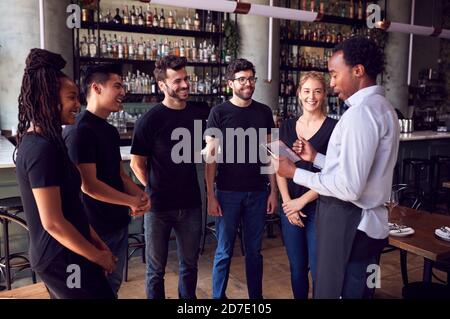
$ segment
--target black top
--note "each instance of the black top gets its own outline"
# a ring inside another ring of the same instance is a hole
[[[155,106],[142,116],[136,123],[131,149],[131,154],[147,157],[148,177],[147,191],[152,201],[152,211],[165,211],[181,209],[197,208],[201,206],[201,199],[195,163],[201,163],[201,154],[204,123],[208,115],[210,108],[189,102],[183,110],[170,109],[161,103]]]
[[[52,143],[40,135],[29,133],[24,136],[18,149],[16,163],[16,171],[30,237],[30,245],[29,250],[31,265],[36,271],[42,271],[48,267],[56,256],[64,247],[45,231],[42,225],[39,213],[32,189],[56,186],[60,188],[62,211],[64,216],[86,239],[90,240],[90,234],[88,220],[79,197],[79,193],[81,185],[81,179],[78,171],[65,155]]]
[[[328,143],[337,121],[328,117],[327,117],[319,129],[309,140],[316,151],[325,155],[328,147]],[[291,147],[297,138],[296,127],[297,118],[294,118],[283,121],[280,126],[280,139],[287,145]],[[297,198],[306,193],[309,189],[303,186],[294,183],[292,179],[288,179],[288,188],[289,194],[292,199]],[[298,161],[295,166],[312,172],[319,172],[320,170],[314,167],[312,162]],[[310,213],[315,213],[316,201],[312,202],[308,203],[302,211]]]
[[[63,131],[63,135],[68,151],[70,159],[76,164],[92,163],[96,165],[97,178],[118,191],[123,192],[124,188],[122,179],[120,175],[121,158],[120,151],[120,137],[116,128],[103,119],[86,110],[79,114],[75,124],[66,127]],[[112,204],[97,200],[82,192],[82,200],[90,223],[100,235],[110,234],[117,230],[127,226],[130,220],[128,207],[119,205]]]
[[[214,128],[221,131],[223,140],[222,152],[223,156],[218,160],[216,185],[218,190],[247,192],[250,191],[259,191],[267,189],[268,181],[268,176],[261,173],[261,168],[264,164],[260,155],[265,152],[261,152],[259,145],[264,142],[267,136],[275,126],[271,109],[266,105],[254,101],[247,107],[239,107],[233,104],[229,100],[223,103],[214,107],[209,115],[207,128],[210,130]],[[229,135],[233,133],[234,129],[239,129],[242,133],[248,129],[252,129],[256,129],[255,133],[252,138],[257,140],[250,141],[250,134],[246,134],[245,140],[241,139],[238,141],[237,134],[234,135],[234,139],[227,140],[227,130]],[[205,133],[210,136],[215,136],[213,130]]]

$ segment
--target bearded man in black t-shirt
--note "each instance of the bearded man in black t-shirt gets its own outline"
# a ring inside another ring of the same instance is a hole
[[[189,79],[185,68],[187,59],[174,56],[166,56],[156,62],[154,73],[160,90],[164,93],[164,100],[152,108],[137,121],[134,133],[131,150],[131,167],[137,177],[146,188],[152,202],[152,209],[144,218],[147,263],[146,276],[146,292],[149,299],[165,299],[164,278],[170,236],[173,228],[176,237],[178,257],[180,266],[178,291],[180,299],[196,299],[197,266],[202,226],[201,199],[194,157],[200,156],[202,141],[201,129],[196,143],[193,139],[197,127],[201,128],[209,113],[210,108],[187,102],[189,90]],[[186,148],[179,150],[177,145],[183,142],[186,134],[190,136]]]
[[[266,175],[263,169],[265,165],[260,153],[259,145],[266,142],[270,137],[271,129],[275,127],[271,110],[268,106],[255,101],[252,98],[256,83],[255,70],[251,62],[244,59],[238,59],[229,64],[226,75],[228,84],[233,89],[233,97],[228,101],[213,108],[209,116],[206,135],[207,149],[216,160],[207,159],[206,170],[207,195],[208,203],[208,214],[216,217],[216,230],[218,242],[214,260],[213,273],[213,298],[218,299],[226,298],[225,294],[235,239],[239,227],[242,220],[243,237],[245,252],[246,273],[249,299],[262,299],[263,258],[260,252],[265,224],[266,214],[274,213],[277,203],[277,194],[274,174]]]

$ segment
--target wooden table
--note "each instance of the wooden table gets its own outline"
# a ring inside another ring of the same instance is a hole
[[[402,278],[405,284],[408,282],[407,277],[407,266],[406,253],[409,252],[423,257],[424,261],[423,282],[431,282],[433,265],[437,262],[450,259],[450,243],[437,238],[434,233],[435,229],[444,226],[450,226],[450,216],[435,214],[431,214],[425,211],[421,211],[405,207],[398,206],[394,208],[390,216],[390,222],[393,222],[411,227],[416,231],[412,236],[402,237],[389,236],[389,243],[390,245],[400,249],[401,255]]]

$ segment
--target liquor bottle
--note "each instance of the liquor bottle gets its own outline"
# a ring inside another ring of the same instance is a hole
[[[362,2],[363,1],[359,0],[358,7],[358,19],[363,19],[363,9]]]
[[[354,16],[354,4],[353,0],[350,1],[349,14],[349,18],[352,18],[353,20]]]
[[[179,28],[177,15],[177,11],[175,8],[173,15],[174,22],[173,25],[173,29],[177,29]]]
[[[325,2],[322,0],[320,0],[319,7],[319,13],[321,14],[325,14]]]
[[[83,39],[80,44],[80,55],[83,56],[89,56],[89,44],[88,44],[86,36],[84,36]]]
[[[167,19],[168,27],[169,29],[173,29],[174,27],[174,19],[172,11],[170,9],[169,13],[169,17]]]
[[[132,56],[130,56],[130,45],[129,41],[127,37],[125,37],[125,40],[123,45],[124,47],[124,58],[127,59],[132,59]],[[131,51],[133,51],[133,48],[131,48]]]
[[[183,25],[182,27],[186,30],[190,30],[190,24],[189,19],[190,19],[186,13],[186,17],[183,17]]]
[[[162,57],[164,54],[164,46],[162,38],[159,38],[159,40],[157,50],[157,58]]]
[[[196,31],[200,31],[201,29],[201,22],[199,18],[199,14],[197,13],[195,13],[194,26],[194,30]]]
[[[211,63],[217,63],[217,56],[216,49],[214,45],[212,45],[211,48],[211,54],[210,59]]]
[[[157,92],[157,90],[156,81],[154,77],[151,77],[150,82],[151,90],[151,94],[156,94]]]
[[[198,60],[199,62],[203,62],[203,56],[204,52],[202,43],[199,44],[198,53]]]
[[[178,44],[178,41],[175,41],[173,50],[173,54],[176,56],[180,56],[180,48]]]
[[[206,29],[205,31],[209,32],[213,32],[213,27],[211,11],[208,11],[207,15],[206,24]]]
[[[137,59],[140,60],[144,60],[145,56],[145,49],[144,44],[143,37],[140,37],[140,41],[138,42],[138,46]]]
[[[146,25],[147,27],[151,27],[153,24],[153,16],[152,12],[150,8],[150,4],[147,4],[146,19]]]
[[[103,34],[103,37],[101,41],[101,47],[100,51],[101,57],[106,57],[108,56],[107,47],[108,49],[107,43],[106,34]]]
[[[168,56],[170,53],[170,47],[168,39],[167,38],[164,40],[163,49],[162,55],[164,56]]]
[[[280,82],[280,95],[285,95],[285,74],[283,73],[281,73]]]
[[[152,40],[151,53],[151,60],[156,60],[158,56],[158,47],[156,41],[156,39],[154,39]]]
[[[315,11],[315,0],[311,0],[310,5],[310,11]]]
[[[226,50],[225,59],[225,63],[230,63],[232,59],[232,56],[230,50],[228,50],[230,49]]]
[[[145,22],[145,19],[143,13],[142,6],[139,7],[138,21],[138,25],[140,26],[144,26]]]
[[[307,0],[302,0],[301,5],[301,10],[302,10],[306,11],[307,9]]]
[[[189,42],[189,40],[186,40],[185,49],[185,55],[186,59],[190,61],[192,59],[191,52],[191,48]]]
[[[109,34],[109,38],[107,42],[107,52],[106,57],[111,58],[113,57],[112,53],[113,49],[113,43],[111,34]]]
[[[123,22],[122,17],[120,15],[120,9],[118,8],[116,8],[116,14],[113,18],[113,23],[120,24],[124,23]]]
[[[132,7],[130,15],[131,25],[137,25],[138,19],[136,12],[135,6],[133,4]]]
[[[185,53],[184,39],[181,39],[181,42],[179,50],[179,56],[181,57],[185,57],[185,55],[186,51]]]
[[[151,45],[150,41],[146,41],[145,44],[145,60],[150,60],[152,59],[151,55],[152,57],[152,52]]]
[[[123,16],[123,24],[125,25],[129,25],[130,23],[130,18],[128,9],[128,5],[124,5]]]
[[[112,20],[112,15],[110,9],[108,9],[107,12],[108,13],[104,16],[103,21],[103,22],[108,23],[110,23]]]
[[[197,61],[198,54],[197,49],[195,44],[195,40],[192,40],[191,54],[192,60],[193,61]]]
[[[117,44],[117,58],[122,59],[124,58],[124,45],[122,39],[121,35],[120,37],[119,35],[119,40]]]
[[[153,19],[153,23],[152,26],[155,27],[159,27],[159,19],[157,11],[157,8],[155,8],[154,11]]]
[[[114,34],[114,40],[112,42],[112,58],[113,58],[117,59],[118,57],[118,43],[116,34]]]
[[[90,37],[89,48],[89,53],[90,57],[95,57],[97,56],[97,52],[98,48],[96,38],[94,34],[94,31],[92,31],[92,36]]]
[[[165,28],[165,24],[164,9],[161,9],[161,14],[159,18],[159,24],[160,28]]]

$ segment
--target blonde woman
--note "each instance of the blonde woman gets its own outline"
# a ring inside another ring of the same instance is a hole
[[[292,290],[295,299],[304,299],[308,298],[309,284],[308,274],[310,269],[314,281],[315,276],[316,258],[315,214],[317,193],[302,186],[295,184],[292,179],[287,179],[277,175],[277,180],[283,204],[281,208],[281,216],[283,237],[290,265]],[[329,139],[337,121],[326,116],[326,83],[322,74],[318,72],[308,72],[301,78],[297,92],[299,106],[302,110],[302,115],[297,118],[287,120],[281,123],[280,130],[280,139],[287,145],[292,145],[297,139],[301,137],[307,140],[321,153],[325,154],[327,149]],[[319,171],[310,162],[298,161],[295,166],[315,172]]]

